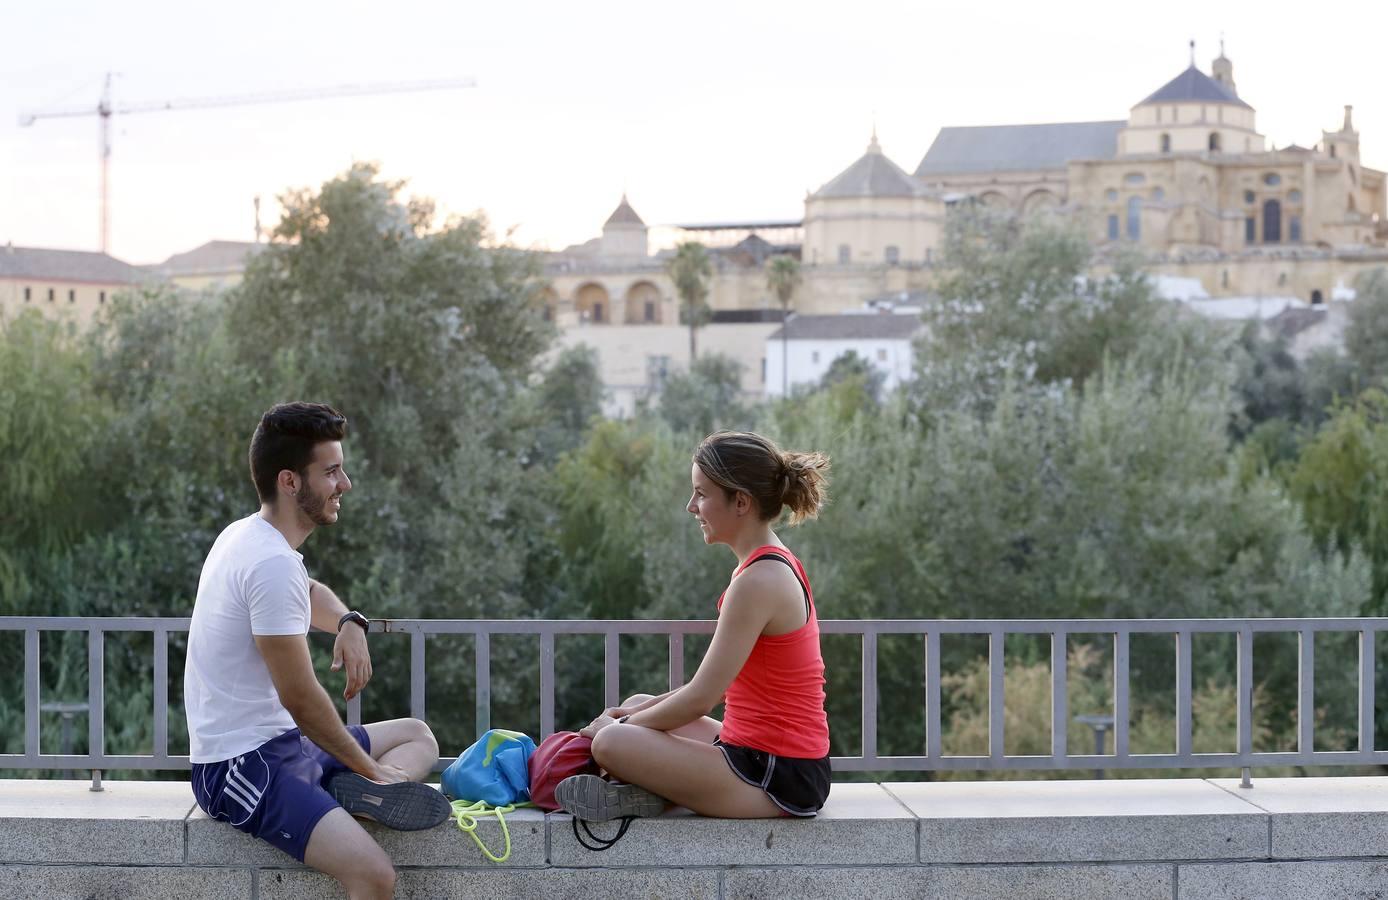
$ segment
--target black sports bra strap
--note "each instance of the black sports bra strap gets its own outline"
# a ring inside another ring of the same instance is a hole
[[[788,557],[774,550],[752,560],[752,564],[768,559],[776,560],[786,565],[791,571],[802,588],[805,602],[807,622],[811,613],[809,589],[807,584],[795,566]]]

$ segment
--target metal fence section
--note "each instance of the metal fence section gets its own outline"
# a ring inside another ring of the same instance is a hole
[[[833,757],[834,769],[844,771],[1250,768],[1268,766],[1388,764],[1388,752],[1374,749],[1376,633],[1388,629],[1388,618],[1332,619],[1058,620],[825,620],[819,624],[824,635],[857,635],[861,643],[861,747],[858,755]],[[188,631],[188,618],[0,617],[0,633],[23,633],[23,753],[0,754],[0,769],[51,770],[91,769],[98,785],[101,771],[187,769],[188,756],[170,754],[168,744],[168,635]],[[684,644],[686,636],[713,634],[713,620],[469,620],[381,619],[372,623],[372,632],[409,634],[409,715],[427,719],[426,655],[429,635],[473,635],[475,643],[475,726],[478,734],[491,727],[491,637],[498,635],[525,635],[538,637],[540,738],[555,731],[555,640],[559,635],[602,635],[605,704],[617,705],[622,698],[619,639],[623,635],[665,635],[668,641],[668,685],[673,689],[685,683]],[[140,632],[153,634],[153,754],[113,755],[105,751],[105,637],[113,632]],[[88,646],[88,753],[40,753],[40,638],[44,632],[85,632]],[[1004,749],[1004,641],[1011,634],[1049,637],[1052,735],[1049,755],[1008,755]],[[986,636],[988,648],[988,754],[950,756],[942,751],[941,637],[961,635]],[[878,641],[883,635],[913,635],[923,642],[925,742],[921,755],[883,756],[878,749]],[[1128,749],[1131,714],[1130,642],[1134,635],[1168,635],[1175,647],[1175,747],[1171,753],[1133,753]],[[1067,646],[1071,635],[1106,635],[1112,640],[1112,753],[1072,753],[1068,745]],[[1231,634],[1236,640],[1236,748],[1233,752],[1197,753],[1192,748],[1192,635]],[[1253,751],[1254,637],[1269,634],[1294,634],[1298,644],[1297,747],[1294,751]],[[1344,751],[1314,750],[1315,636],[1321,632],[1357,635],[1357,748]],[[347,722],[360,723],[360,696],[347,703]]]

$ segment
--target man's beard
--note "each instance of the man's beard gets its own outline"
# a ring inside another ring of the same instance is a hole
[[[316,495],[306,487],[294,496],[300,513],[316,526],[332,525],[334,521],[326,511],[326,504],[333,494]]]

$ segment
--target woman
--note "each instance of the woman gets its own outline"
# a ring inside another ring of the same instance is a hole
[[[816,515],[826,499],[828,459],[819,453],[784,452],[769,439],[750,433],[719,432],[704,439],[694,455],[691,473],[693,492],[686,509],[696,518],[706,544],[726,544],[740,562],[718,604],[718,622],[709,650],[689,684],[658,697],[636,695],[599,716],[580,733],[591,738],[594,758],[616,781],[585,774],[565,779],[556,788],[556,802],[576,817],[591,821],[659,814],[668,801],[704,815],[733,818],[814,816],[830,792],[829,741],[817,615],[805,570],[772,530],[785,508],[792,526]],[[726,702],[723,722],[706,715],[720,702]]]

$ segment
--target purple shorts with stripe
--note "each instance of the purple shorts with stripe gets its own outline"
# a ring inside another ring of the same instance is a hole
[[[298,729],[293,729],[242,755],[216,763],[191,765],[192,790],[199,807],[211,818],[226,821],[238,830],[259,837],[302,862],[311,832],[325,813],[339,806],[324,787],[331,776],[348,768],[301,734]],[[361,747],[370,754],[370,740],[364,726],[346,726]]]

